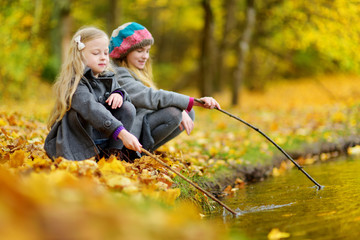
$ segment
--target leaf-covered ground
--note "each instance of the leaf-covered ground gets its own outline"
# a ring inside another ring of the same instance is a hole
[[[6,239],[38,239],[42,238],[69,239],[192,239],[225,239],[237,236],[237,234],[227,232],[223,225],[201,219],[202,210],[196,208],[192,201],[183,200],[189,187],[147,155],[131,164],[112,157],[96,162],[92,159],[79,162],[68,161],[60,158],[53,162],[47,157],[43,149],[43,143],[47,133],[46,120],[52,104],[51,93],[47,87],[42,86],[37,95],[29,97],[29,101],[19,103],[14,100],[4,100],[0,109],[0,234]],[[241,106],[235,108],[229,105],[229,96],[225,94],[215,96],[222,105],[223,109],[258,127],[283,148],[290,151],[300,149],[305,145],[321,142],[334,142],[343,137],[359,135],[360,127],[358,122],[360,101],[359,78],[338,76],[318,79],[299,80],[288,83],[280,82],[273,83],[262,93],[244,93],[241,99]],[[196,113],[195,129],[190,136],[184,134],[159,149],[160,158],[187,176],[199,180],[210,179],[220,173],[228,173],[229,169],[242,165],[256,165],[269,163],[278,151],[258,133],[239,122],[215,110],[204,110],[197,108]],[[214,204],[198,192],[192,190],[193,198],[210,206]],[[230,192],[244,186],[242,179],[237,179],[231,187],[224,190]],[[285,171],[291,164],[287,163],[272,170],[275,176]],[[359,152],[358,147],[349,148],[349,153],[354,154]],[[311,164],[315,159],[303,159],[302,163]],[[322,161],[330,157],[323,154]]]

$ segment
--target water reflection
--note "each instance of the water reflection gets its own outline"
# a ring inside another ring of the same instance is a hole
[[[318,190],[298,170],[294,170],[283,176],[269,179],[263,182],[251,185],[244,189],[238,191],[236,197],[228,199],[224,202],[233,209],[236,209],[239,214],[237,218],[226,217],[224,220],[234,228],[239,229],[246,233],[250,239],[267,239],[267,234],[274,228],[278,228],[283,232],[291,233],[289,239],[357,239],[360,235],[360,160],[339,160],[332,162],[307,167],[307,171],[321,184],[325,186],[322,190]]]

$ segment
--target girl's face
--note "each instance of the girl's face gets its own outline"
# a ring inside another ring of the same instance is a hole
[[[130,64],[137,68],[141,70],[144,69],[146,61],[149,59],[149,53],[151,46],[152,45],[149,45],[144,47],[136,49],[131,52],[126,56],[128,64]]]
[[[98,77],[99,73],[103,72],[106,68],[109,62],[109,56],[108,51],[109,53],[108,44],[109,40],[105,37],[100,37],[102,38],[97,38],[89,41],[85,43],[85,47],[83,50],[84,61],[85,65],[86,65],[91,68],[95,77]]]

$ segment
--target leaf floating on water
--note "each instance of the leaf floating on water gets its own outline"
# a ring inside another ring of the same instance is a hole
[[[224,194],[229,195],[233,192],[231,191],[232,189],[231,185],[228,185],[223,191]]]
[[[206,216],[206,215],[199,213],[201,219],[205,218]]]
[[[238,177],[235,181],[235,188],[240,189],[244,188],[245,186],[245,182],[239,178]]]
[[[284,217],[291,217],[297,214],[294,213],[290,213],[282,215]]]
[[[353,147],[348,148],[348,154],[351,155],[359,155],[360,153],[360,146],[358,145]]]
[[[277,228],[272,229],[269,233],[268,236],[267,236],[269,240],[276,240],[284,238],[286,238],[290,237],[290,234],[286,232],[282,232]]]
[[[332,215],[336,213],[336,211],[329,211],[331,212],[326,212],[317,214],[317,216],[327,216]]]

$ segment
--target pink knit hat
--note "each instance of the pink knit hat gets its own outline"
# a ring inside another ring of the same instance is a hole
[[[111,58],[119,59],[124,58],[127,54],[136,49],[142,47],[154,44],[154,40],[150,32],[143,26],[137,23],[133,22],[129,22],[122,25],[113,31],[110,41],[109,50]]]

